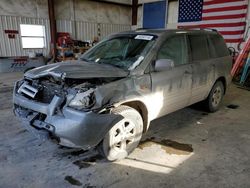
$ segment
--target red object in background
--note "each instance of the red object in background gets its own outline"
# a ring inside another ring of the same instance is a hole
[[[14,39],[17,37],[14,35],[19,34],[18,30],[4,30],[5,34],[7,34],[9,39]]]
[[[18,30],[5,30],[3,31],[7,34],[19,34]]]
[[[28,57],[26,56],[22,57],[18,57],[14,59],[14,62],[23,62],[21,63],[26,62],[28,61]]]
[[[8,34],[8,38],[11,39],[15,39],[15,34]]]
[[[239,72],[244,65],[248,56],[250,49],[250,38],[248,38],[246,43],[245,44],[243,48],[240,52],[238,56],[235,61],[235,62],[231,71],[231,75],[234,76]]]
[[[235,55],[233,58],[233,62],[235,63],[239,55]]]
[[[73,45],[73,40],[71,38],[69,33],[65,32],[58,32],[57,35],[57,42],[58,46],[65,47],[67,47]]]

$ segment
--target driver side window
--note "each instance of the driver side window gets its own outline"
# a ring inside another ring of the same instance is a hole
[[[165,59],[172,60],[175,66],[185,64],[187,64],[187,50],[186,39],[184,35],[178,35],[180,36],[175,36],[167,39],[162,46],[158,53],[157,59]]]

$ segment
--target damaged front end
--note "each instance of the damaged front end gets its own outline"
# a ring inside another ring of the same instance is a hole
[[[61,145],[78,148],[88,149],[98,144],[103,138],[110,128],[110,126],[122,119],[121,116],[109,113],[105,107],[96,105],[96,100],[95,92],[98,87],[118,79],[113,77],[99,78],[68,78],[63,74],[54,73],[45,75],[38,78],[32,78],[26,77],[22,80],[16,82],[13,95],[14,105],[14,111],[15,115],[21,118],[26,129],[33,133],[42,139],[53,138]]]

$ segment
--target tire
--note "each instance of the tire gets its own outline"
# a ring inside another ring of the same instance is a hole
[[[210,112],[216,112],[220,107],[224,94],[225,89],[223,83],[221,81],[217,81],[212,88],[207,99],[205,101],[205,105],[206,109]]]
[[[113,110],[112,109],[112,113],[117,114],[118,114],[124,117],[124,118],[115,124],[109,131],[105,136],[103,140],[100,144],[98,149],[99,153],[105,157],[108,161],[113,161],[125,158],[127,156],[137,147],[141,139],[142,134],[143,130],[143,121],[141,116],[138,111],[130,107],[121,105]]]

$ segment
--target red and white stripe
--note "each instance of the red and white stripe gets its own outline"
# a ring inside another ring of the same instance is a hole
[[[203,4],[202,17],[202,21],[192,22],[188,22],[178,23],[178,27],[193,28],[212,28],[218,30],[222,34],[224,38],[227,43],[238,43],[242,41],[244,35],[245,29],[245,23],[247,14],[248,0],[204,0]]]

